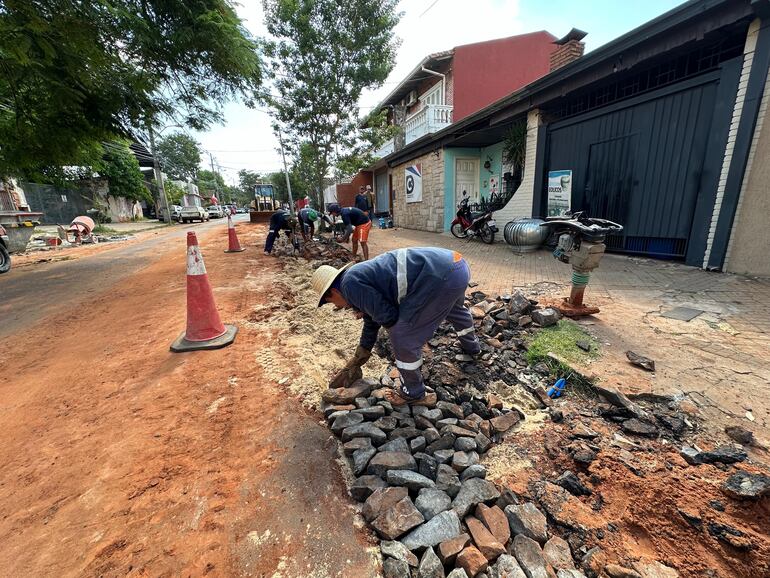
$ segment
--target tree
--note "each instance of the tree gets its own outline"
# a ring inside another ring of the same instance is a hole
[[[102,160],[97,164],[96,168],[99,175],[107,179],[109,186],[109,193],[113,196],[119,196],[135,200],[144,200],[152,204],[152,197],[146,186],[136,158],[129,148],[127,142],[112,142],[104,145],[104,155]]]
[[[257,184],[265,181],[265,177],[258,172],[242,169],[238,171],[239,183],[239,187],[245,191],[250,191],[253,199],[255,188]]]
[[[250,105],[261,80],[260,64],[255,42],[244,28],[229,0],[114,0],[94,2],[74,2],[70,0],[4,0],[0,14],[0,174],[31,175],[54,167],[92,166],[100,159],[99,143],[133,135],[137,129],[167,117],[195,129],[204,129],[222,118],[221,107],[226,102],[240,96]]]
[[[304,161],[308,179],[312,184],[311,191],[320,207],[324,182],[335,159],[335,145],[342,143],[355,127],[356,105],[363,89],[381,86],[393,66],[397,44],[392,31],[401,16],[395,10],[398,0],[348,0],[342,3],[335,0],[264,0],[267,30],[276,39],[265,43],[265,54],[269,59],[277,96],[263,95],[264,99],[276,109],[278,122],[286,131],[285,139],[290,153],[296,161],[302,145],[309,156]]]
[[[164,188],[170,204],[177,205],[181,205],[183,198],[187,191],[173,181],[167,180],[164,179]]]
[[[285,171],[281,171],[269,174],[269,181],[273,186],[274,197],[277,201],[284,202],[288,202],[289,198],[286,183]],[[291,186],[293,199],[296,200],[305,196],[308,194],[307,190],[300,176],[294,171],[290,169],[289,178]]]
[[[194,139],[186,134],[179,132],[162,138],[158,143],[156,149],[157,153],[160,157],[161,168],[173,179],[187,181],[194,181],[197,176],[201,159],[200,144]]]
[[[372,164],[376,161],[375,151],[400,132],[403,128],[388,124],[386,109],[372,113],[358,124],[359,128],[353,133],[346,143],[346,152],[337,159],[337,168],[341,175],[348,177],[355,175],[359,170]]]
[[[225,183],[223,178],[219,173],[215,173],[209,170],[203,169],[199,171],[197,183],[201,195],[205,197],[209,197],[218,193],[221,195],[225,188]]]

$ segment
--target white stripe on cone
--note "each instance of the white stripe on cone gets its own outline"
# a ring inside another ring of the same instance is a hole
[[[230,215],[228,215],[228,229],[234,229],[234,225],[232,219]]]
[[[187,256],[187,275],[206,275],[206,270],[202,256],[198,245],[193,245],[188,247]]]

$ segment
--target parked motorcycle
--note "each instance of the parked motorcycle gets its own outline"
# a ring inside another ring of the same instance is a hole
[[[458,210],[450,228],[451,233],[458,238],[470,238],[479,236],[484,243],[490,244],[494,243],[495,234],[498,230],[491,211],[479,214],[474,217],[470,210],[468,197],[466,192],[463,192],[463,197],[458,206]]]

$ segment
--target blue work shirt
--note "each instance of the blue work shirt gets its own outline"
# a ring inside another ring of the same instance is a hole
[[[353,266],[345,272],[340,283],[340,291],[351,306],[364,314],[364,326],[359,344],[370,351],[374,347],[380,327],[390,327],[400,320],[409,322],[420,309],[431,299],[443,299],[441,290],[457,259],[462,257],[453,251],[440,248],[411,248],[390,251]]]
[[[354,203],[356,208],[362,211],[366,212],[371,210],[368,199],[365,193],[360,193],[356,195]]]
[[[370,221],[369,217],[361,210],[355,207],[346,207],[341,209],[340,216],[343,222],[347,226],[354,226],[352,227],[363,225]]]

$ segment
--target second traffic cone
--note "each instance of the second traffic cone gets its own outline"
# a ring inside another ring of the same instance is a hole
[[[238,328],[233,325],[226,325],[222,323],[215,304],[213,294],[200,250],[195,232],[189,231],[187,235],[187,322],[186,329],[171,345],[171,351],[176,352],[221,348],[233,342]]]
[[[230,215],[228,213],[228,239],[229,245],[227,250],[225,250],[226,253],[241,252],[246,250],[240,246],[238,238],[236,233],[234,224]]]

